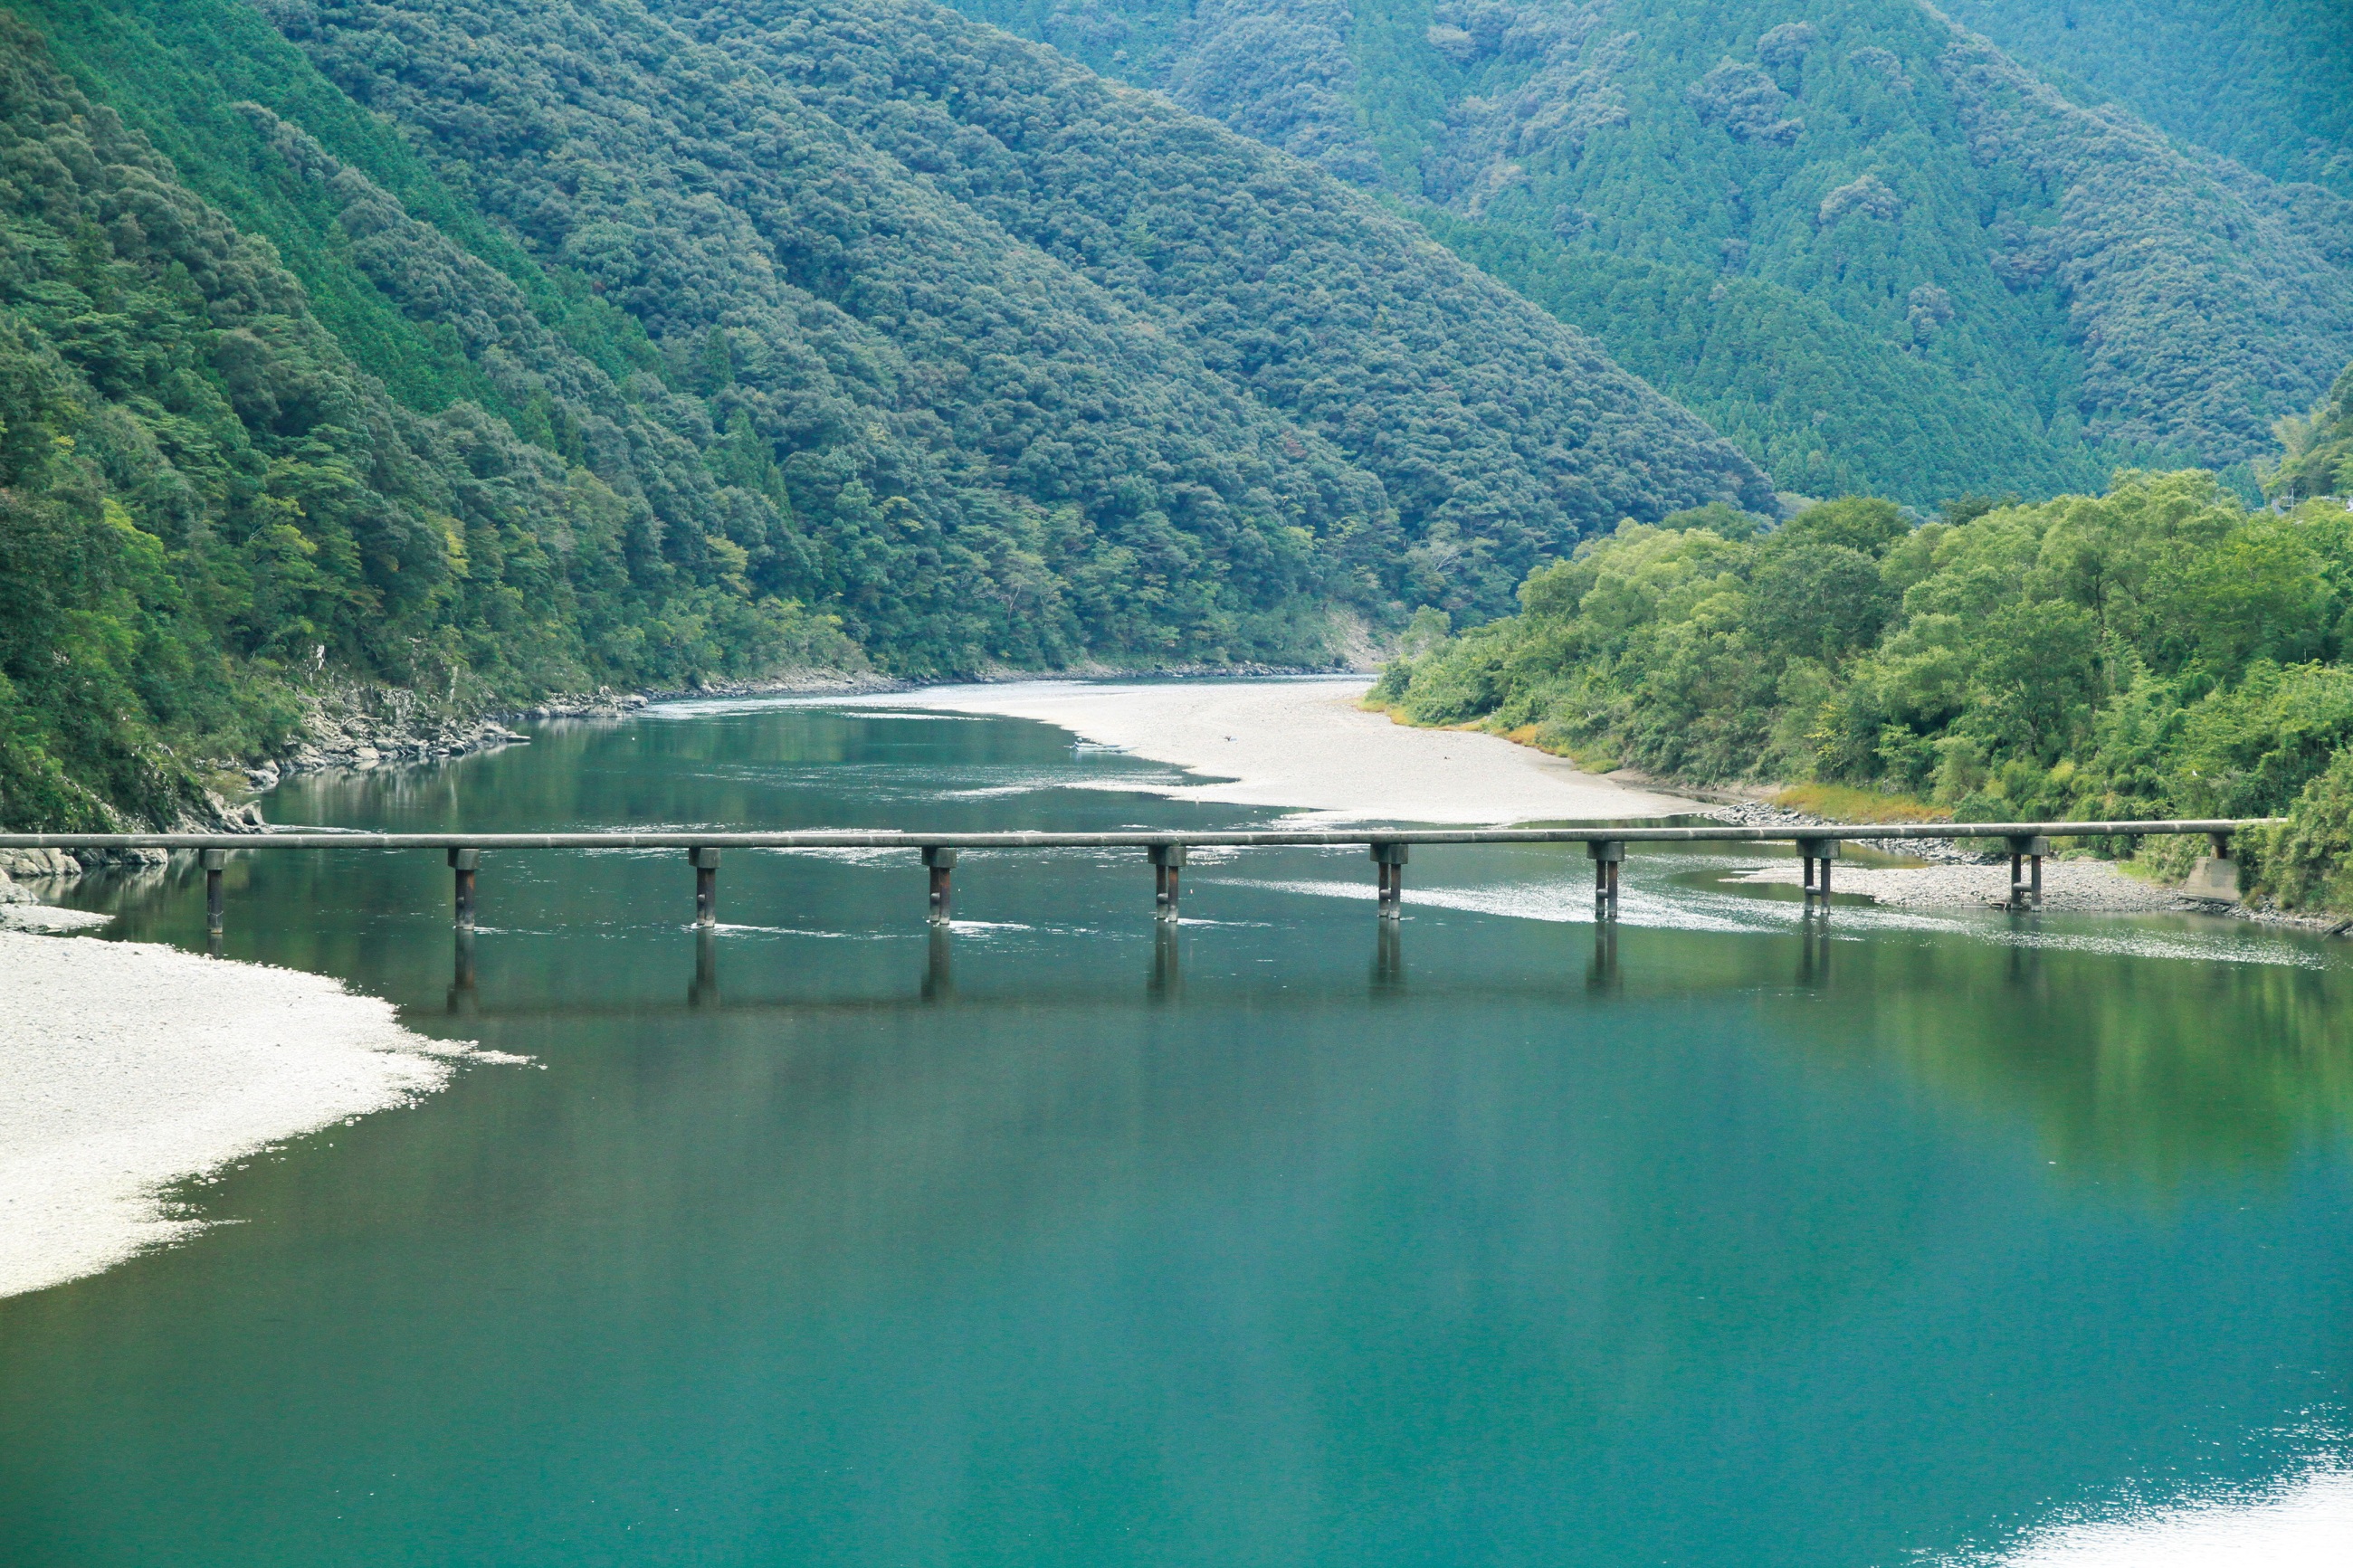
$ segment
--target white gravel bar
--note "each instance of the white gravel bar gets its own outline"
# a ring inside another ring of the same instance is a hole
[[[1915,868],[1864,866],[1841,859],[1832,868],[1832,892],[1862,895],[1886,906],[1917,908],[1981,907],[2006,902],[2011,883],[2008,863],[1971,865],[1939,864]],[[2179,889],[2134,879],[2105,860],[2045,858],[2042,873],[2042,908],[2104,913],[2132,913],[2173,910],[2193,907]],[[1742,883],[1801,885],[1803,866],[1795,858],[1776,862],[1725,881]]]
[[[443,1086],[457,1058],[507,1060],[420,1037],[397,1026],[391,1004],[350,994],[333,980],[281,969],[207,959],[166,947],[0,930],[0,1298],[47,1288],[99,1271],[201,1227],[201,1222],[174,1212],[164,1194],[170,1185],[347,1118],[388,1109]]]
[[[1019,717],[1051,723],[1091,742],[1208,775],[1208,781],[1127,785],[1172,798],[1303,810],[1307,821],[1411,823],[1476,826],[1533,822],[1661,816],[1705,810],[1694,801],[1621,784],[1580,771],[1567,761],[1484,732],[1407,727],[1357,706],[1371,686],[1370,677],[1141,682],[1032,681],[937,688],[851,699],[816,699],[826,703]]]

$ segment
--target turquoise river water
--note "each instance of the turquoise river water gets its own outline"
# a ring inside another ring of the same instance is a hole
[[[2060,1527],[2295,1498],[2342,1481],[2353,1401],[2353,963],[2336,944],[2217,921],[1905,914],[1843,900],[1826,925],[1800,921],[1793,890],[1725,887],[1726,856],[1638,852],[1615,931],[1590,923],[1588,867],[1577,848],[1418,850],[1400,931],[1377,931],[1364,851],[1199,856],[1176,931],[1155,932],[1141,852],[967,855],[952,932],[930,935],[912,855],[729,853],[715,937],[691,930],[691,873],[679,854],[490,854],[468,974],[438,853],[259,854],[232,863],[226,954],[330,973],[399,1005],[409,1027],[535,1058],[466,1068],[446,1092],[257,1158],[196,1199],[216,1228],[100,1276],[0,1304],[0,1559],[13,1568],[294,1564],[1192,1565],[1865,1565],[2010,1561]],[[1024,721],[712,702],[541,729],[533,743],[440,767],[295,782],[267,801],[272,820],[409,830],[639,826],[1215,827],[1271,818],[1109,788],[1168,772]],[[200,879],[180,868],[145,880],[90,879],[73,898],[120,913],[108,936],[204,948]]]

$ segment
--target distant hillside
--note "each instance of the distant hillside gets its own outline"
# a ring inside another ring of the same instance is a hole
[[[2112,98],[2177,139],[2225,155],[2278,181],[2312,181],[2353,198],[2353,16],[2342,0],[1940,0],[1947,14],[2084,100]]]
[[[2119,459],[2238,465],[2268,452],[2272,421],[2309,405],[2353,349],[2353,205],[2175,145],[2120,108],[2084,109],[1916,0],[1724,0],[1701,7],[1652,0],[962,0],[972,13],[1017,26],[1410,205],[1446,243],[1602,341],[1612,353],[1731,434],[1788,489],[1821,495],[1867,488],[1925,505],[1966,490],[2040,494],[2095,482]]]
[[[1763,474],[1699,421],[1360,193],[1219,129],[932,7],[836,4],[794,20],[828,34],[828,69],[808,71],[777,29],[718,32],[699,10],[659,16],[633,0],[346,5],[195,0],[19,0],[0,36],[0,822],[96,821],[117,809],[160,820],[195,805],[206,768],[281,748],[314,688],[381,681],[452,713],[601,684],[671,686],[863,660],[899,672],[1325,660],[1353,621],[1393,622],[1418,604],[1493,614],[1528,569],[1599,530],[1714,500],[1769,506]]]

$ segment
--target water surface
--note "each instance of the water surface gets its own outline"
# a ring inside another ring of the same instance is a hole
[[[1184,926],[1155,931],[1141,852],[965,856],[953,933],[924,931],[923,874],[907,853],[728,854],[715,938],[691,930],[691,872],[679,854],[486,854],[471,951],[453,940],[438,856],[367,851],[243,856],[231,868],[227,954],[331,973],[400,1004],[411,1027],[534,1058],[533,1068],[476,1067],[431,1100],[301,1141],[190,1196],[222,1224],[190,1245],[0,1307],[0,1559],[13,1564],[1592,1564],[1843,1565],[1979,1561],[2047,1547],[2053,1531],[2326,1489],[2347,1457],[2353,1295],[2353,976],[2333,945],[2218,921],[1918,914],[1850,903],[1807,923],[1788,890],[1724,887],[1725,857],[1640,852],[1616,931],[1591,924],[1587,862],[1574,847],[1417,850],[1401,931],[1378,931],[1364,852],[1257,851],[1188,867]],[[272,820],[412,830],[642,826],[1219,827],[1268,818],[1107,788],[1166,772],[1025,721],[717,703],[539,731],[535,743],[438,768],[297,781],[268,802]],[[200,879],[183,871],[76,892],[122,915],[113,935],[203,947]]]

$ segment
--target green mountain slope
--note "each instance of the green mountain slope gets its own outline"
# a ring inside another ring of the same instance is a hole
[[[1701,8],[1652,0],[1100,0],[1039,16],[1008,0],[965,0],[973,13],[1026,27],[1406,203],[1451,245],[1599,337],[1612,353],[1731,432],[1788,487],[1820,491],[1853,482],[1923,504],[1962,489],[2042,493],[2088,482],[2121,458],[2235,465],[2264,455],[2272,420],[2310,404],[2353,348],[2353,206],[2314,187],[2283,187],[2242,167],[2178,148],[2120,109],[2083,110],[1916,0],[1728,0]],[[1844,398],[1813,399],[1794,389],[1846,388]]]
[[[536,252],[591,275],[664,342],[698,342],[714,326],[746,334],[736,389],[759,431],[788,445],[802,439],[801,340],[820,319],[865,356],[902,362],[881,390],[1029,500],[1128,521],[1145,512],[1219,536],[1274,499],[1299,509],[1271,521],[1340,541],[1347,559],[1376,573],[1414,549],[1410,577],[1376,584],[1382,592],[1502,606],[1522,564],[1624,514],[1652,515],[1701,493],[1763,499],[1754,471],[1701,426],[1549,321],[1358,196],[1229,135],[930,5],[861,2],[793,8],[480,4],[284,6],[269,10],[341,85],[468,169],[484,205]],[[1254,453],[1258,477],[1212,472],[1234,452]],[[1232,581],[1265,577],[1271,560],[1234,563]],[[1147,500],[1134,492],[1166,468],[1171,489]]]
[[[2180,141],[2222,154],[2276,180],[2315,182],[2353,197],[2353,29],[2339,0],[1943,0],[1945,12],[2087,102],[2109,97]]]
[[[794,86],[792,68],[701,41],[636,4],[252,7],[239,0],[21,0],[0,39],[7,90],[0,265],[0,821],[75,821],[197,810],[203,769],[280,748],[303,703],[354,681],[392,683],[452,712],[593,685],[678,685],[827,660],[905,670],[1324,658],[1346,616],[1501,608],[1520,574],[1597,529],[1713,499],[1765,505],[1764,476],[1702,424],[1365,197],[1237,138],[936,10],[839,6],[825,17],[845,37],[890,32],[941,63],[932,83]],[[941,152],[991,115],[1065,147],[989,186]],[[963,122],[944,119],[938,82],[954,76]],[[914,57],[871,48],[868,63],[912,73]]]

